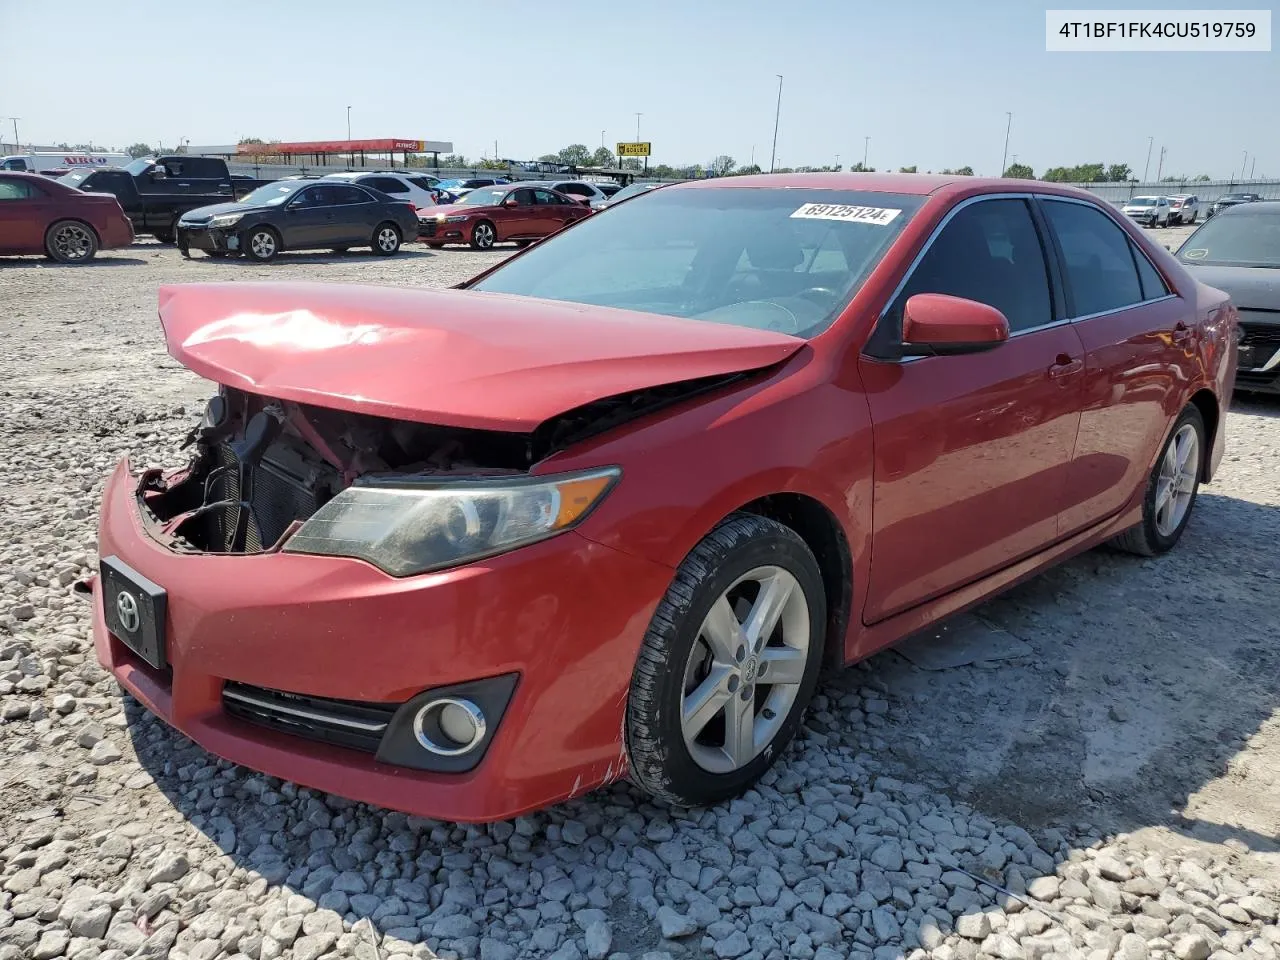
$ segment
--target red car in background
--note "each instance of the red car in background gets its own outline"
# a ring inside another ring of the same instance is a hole
[[[590,208],[550,188],[509,184],[473,189],[455,203],[420,211],[418,237],[437,250],[447,244],[468,244],[475,249],[488,250],[497,242],[514,241],[521,246],[545,237],[592,213]]]
[[[75,264],[90,261],[99,250],[126,247],[134,242],[133,228],[116,198],[108,194],[86,193],[38,174],[2,173],[0,177],[0,255],[27,255],[42,254],[60,263]]]
[[[1222,456],[1235,357],[1236,308],[1118,213],[1086,192],[1043,182],[923,175],[806,174],[725,178],[672,185],[626,201],[450,290],[326,284],[204,284],[161,288],[160,317],[171,355],[220,387],[196,428],[190,466],[170,473],[123,461],[105,485],[93,613],[97,656],[141,703],[208,749],[234,762],[341,795],[446,821],[504,819],[629,776],[642,791],[680,805],[712,803],[745,791],[785,752],[813,695],[822,663],[850,664],[1105,540],[1147,557],[1174,547]]]

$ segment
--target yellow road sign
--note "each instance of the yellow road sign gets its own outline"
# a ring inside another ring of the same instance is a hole
[[[624,157],[647,157],[651,156],[651,142],[633,142],[627,143],[619,142],[617,145],[617,155]]]

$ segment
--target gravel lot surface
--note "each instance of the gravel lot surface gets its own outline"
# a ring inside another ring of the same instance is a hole
[[[158,283],[265,278],[440,285],[461,280],[507,254],[413,250],[389,261],[362,255],[286,255],[274,266],[180,258],[173,249],[144,243],[75,269],[31,259],[0,261],[0,686],[0,958],[316,958],[329,957],[781,958],[899,957],[1122,960],[1280,957],[1280,645],[1280,402],[1240,401],[1229,418],[1229,452],[1217,482],[1204,490],[1187,534],[1174,554],[1151,562],[1095,550],[979,609],[979,617],[1030,644],[1029,656],[930,673],[891,651],[824,681],[800,740],[754,792],[719,808],[690,811],[656,807],[624,784],[535,815],[484,827],[460,827],[390,813],[280,782],[215,759],[143,711],[98,668],[89,639],[88,607],[70,588],[95,566],[95,514],[104,475],[127,450],[155,463],[180,464],[177,445],[210,388],[166,356],[155,315]],[[1172,245],[1185,231],[1166,230],[1157,236]]]

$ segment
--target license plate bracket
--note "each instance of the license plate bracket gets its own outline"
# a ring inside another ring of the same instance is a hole
[[[101,594],[106,625],[110,632],[154,669],[163,669],[167,664],[165,637],[165,628],[167,609],[167,594],[165,590],[132,568],[118,557],[113,555],[100,560]]]

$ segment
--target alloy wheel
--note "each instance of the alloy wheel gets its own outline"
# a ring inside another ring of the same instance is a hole
[[[1164,537],[1171,536],[1179,527],[1187,511],[1196,488],[1196,481],[1200,463],[1198,434],[1193,424],[1185,422],[1175,434],[1162,459],[1155,490],[1154,517],[1157,531]]]
[[[74,262],[86,258],[91,252],[93,245],[93,238],[84,227],[74,224],[67,224],[57,230],[52,239],[55,252],[60,260],[67,262]]]
[[[399,245],[399,238],[394,229],[388,226],[383,228],[378,232],[377,242],[381,250],[388,253],[395,251]]]
[[[261,231],[252,236],[250,244],[253,254],[258,257],[265,258],[272,256],[275,252],[276,248],[276,244],[273,235],[266,231]]]
[[[494,235],[493,228],[487,224],[483,223],[478,225],[474,229],[474,234],[477,245],[482,248],[488,248],[492,246],[494,242]]]
[[[746,573],[721,594],[704,619],[684,670],[684,690],[680,704],[680,723],[685,744],[694,763],[710,773],[730,773],[747,765],[770,743],[790,713],[804,677],[812,631],[804,589],[792,574],[778,566],[761,566]]]

